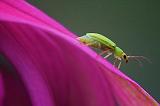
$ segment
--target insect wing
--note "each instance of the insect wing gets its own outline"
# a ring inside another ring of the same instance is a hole
[[[116,44],[106,37],[100,34],[96,33],[88,33],[85,35],[92,37],[94,40],[99,42],[105,45],[110,48],[114,49],[116,46]]]

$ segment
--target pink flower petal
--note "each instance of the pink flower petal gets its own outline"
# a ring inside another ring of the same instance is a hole
[[[102,58],[98,57],[97,59],[97,54],[87,47],[81,44],[75,40],[75,35],[69,31],[61,25],[38,10],[34,7],[24,1],[8,0],[2,0],[0,3],[0,48],[0,52],[9,63],[12,64],[14,69],[7,69],[6,63],[2,64],[6,67],[0,67],[1,72],[0,81],[0,104],[11,106],[14,104],[16,106],[26,106],[30,105],[37,106],[118,106],[116,105],[125,106],[158,106],[159,104],[148,94],[135,82],[126,76],[121,72],[113,67],[112,65]]]

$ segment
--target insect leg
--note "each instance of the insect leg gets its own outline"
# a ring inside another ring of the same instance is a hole
[[[108,52],[109,49],[107,49],[103,51],[98,55],[102,55]]]
[[[112,56],[112,52],[110,52],[103,58],[108,58],[111,54]]]
[[[116,57],[115,60],[113,64],[115,67],[116,65],[116,63],[118,59]]]
[[[120,68],[121,64],[121,59],[118,66],[118,70]]]
[[[122,62],[121,59],[115,58],[115,60],[113,64],[113,65],[119,69],[121,65]],[[118,62],[119,61],[118,67],[116,63]]]

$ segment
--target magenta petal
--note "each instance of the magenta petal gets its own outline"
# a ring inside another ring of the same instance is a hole
[[[3,81],[2,74],[0,73],[0,106],[2,106],[4,98],[4,90]],[[3,72],[2,71],[2,69],[0,69],[0,72]]]
[[[150,96],[136,83],[122,73],[116,69],[104,59],[99,57],[97,59],[97,54],[91,50],[74,39],[75,35],[70,32],[60,25],[56,21],[52,20],[35,8],[28,4],[24,1],[15,1],[11,3],[12,0],[4,0],[0,2],[0,24],[0,53],[5,57],[8,62],[12,64],[15,70],[9,70],[5,68],[1,68],[0,85],[0,104],[12,106],[14,103],[14,106],[26,106],[30,105],[37,106],[118,106],[116,105],[125,106],[158,106],[159,104]],[[35,12],[28,12],[33,11]]]
[[[1,96],[0,99],[0,106],[13,106],[13,104],[17,106],[31,106],[31,104],[32,104],[29,96],[27,90],[26,92],[26,88],[25,88],[23,83],[19,76],[20,75],[15,75],[19,73],[16,73],[12,70],[8,70],[8,69],[4,67],[2,68],[1,66],[1,79],[3,83],[2,82],[0,86],[1,90],[1,91],[3,95],[0,95]]]

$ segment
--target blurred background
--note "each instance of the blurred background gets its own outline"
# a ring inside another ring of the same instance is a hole
[[[137,82],[151,95],[158,101],[160,102],[160,46],[160,5],[160,0],[28,0],[29,2],[37,7],[49,15],[57,20],[71,31],[79,36],[83,35],[87,32],[97,32],[105,35],[116,43],[120,47],[129,55],[141,55],[145,56],[150,59],[153,63],[149,63],[145,60],[142,67],[139,66],[137,62],[131,61],[127,64],[122,65],[121,69],[126,75],[130,77]]]

